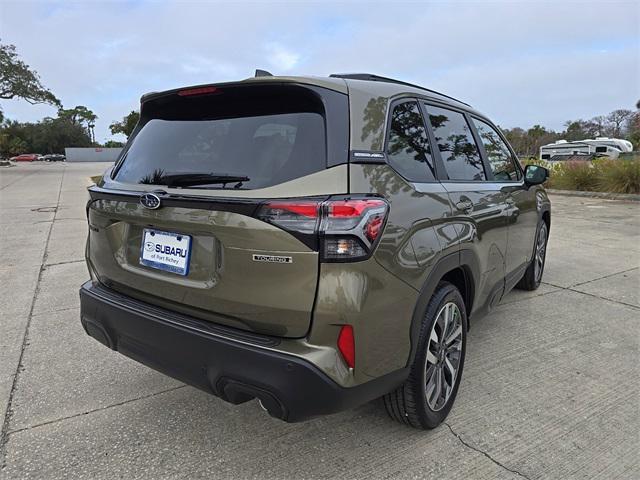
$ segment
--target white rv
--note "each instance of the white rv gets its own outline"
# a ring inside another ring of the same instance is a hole
[[[565,157],[579,157],[583,156],[587,159],[595,157],[607,157],[615,159],[623,152],[631,152],[633,148],[632,144],[627,140],[604,137],[598,137],[596,138],[570,142],[563,140],[559,140],[554,143],[542,146],[540,149],[540,160],[555,161],[561,160]]]

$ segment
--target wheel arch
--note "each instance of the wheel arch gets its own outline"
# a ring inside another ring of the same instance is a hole
[[[543,209],[541,216],[542,220],[546,223],[548,231],[550,231],[551,221],[550,209],[545,209],[544,211]]]
[[[438,284],[442,281],[448,281],[457,287],[463,297],[468,321],[474,305],[476,283],[479,278],[479,264],[473,251],[466,249],[444,256],[435,263],[421,289],[414,310],[411,323],[410,337],[411,345],[410,354],[406,365],[412,364],[417,348],[421,324],[427,309],[428,304]]]

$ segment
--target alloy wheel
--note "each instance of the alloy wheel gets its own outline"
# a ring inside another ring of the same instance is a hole
[[[547,235],[547,228],[545,223],[542,223],[538,233],[536,244],[535,256],[534,263],[534,272],[536,284],[540,282],[541,280],[544,264],[546,251]]]
[[[432,326],[428,342],[424,374],[425,397],[430,408],[434,411],[439,411],[445,406],[453,391],[456,383],[462,355],[463,330],[462,315],[458,306],[452,302],[448,302],[440,310]]]

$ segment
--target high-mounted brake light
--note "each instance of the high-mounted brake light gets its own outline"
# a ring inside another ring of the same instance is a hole
[[[353,328],[351,325],[342,325],[338,338],[337,345],[340,352],[348,367],[352,369],[355,368],[355,342]]]
[[[190,96],[210,94],[218,92],[218,89],[215,87],[201,87],[195,88],[182,90],[178,91],[178,96]]]
[[[267,202],[261,206],[257,213],[257,217],[282,228],[295,235],[301,234],[307,238],[312,237],[321,253],[321,260],[327,262],[337,261],[339,262],[363,260],[369,257],[381,235],[389,208],[388,204],[380,198],[359,198],[361,199],[319,200],[287,200]]]

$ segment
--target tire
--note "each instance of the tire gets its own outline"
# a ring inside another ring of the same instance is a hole
[[[533,257],[522,279],[516,284],[516,288],[531,291],[536,290],[540,285],[544,270],[548,237],[548,228],[546,222],[544,220],[540,220],[537,230],[533,253]]]
[[[455,286],[447,282],[441,282],[436,289],[428,305],[421,325],[416,354],[410,369],[409,377],[402,386],[384,396],[383,401],[387,412],[394,420],[418,429],[433,429],[442,423],[450,411],[455,400],[462,375],[466,348],[467,320],[466,311],[462,296]],[[455,339],[450,342],[447,349],[442,350],[438,341],[441,337],[453,339],[456,331]],[[448,317],[450,326],[444,331],[449,335],[442,335],[442,326],[447,323]],[[439,396],[437,392],[437,383],[441,384]],[[457,368],[452,376],[452,368],[456,366],[457,359]],[[445,384],[450,387],[442,389]]]

